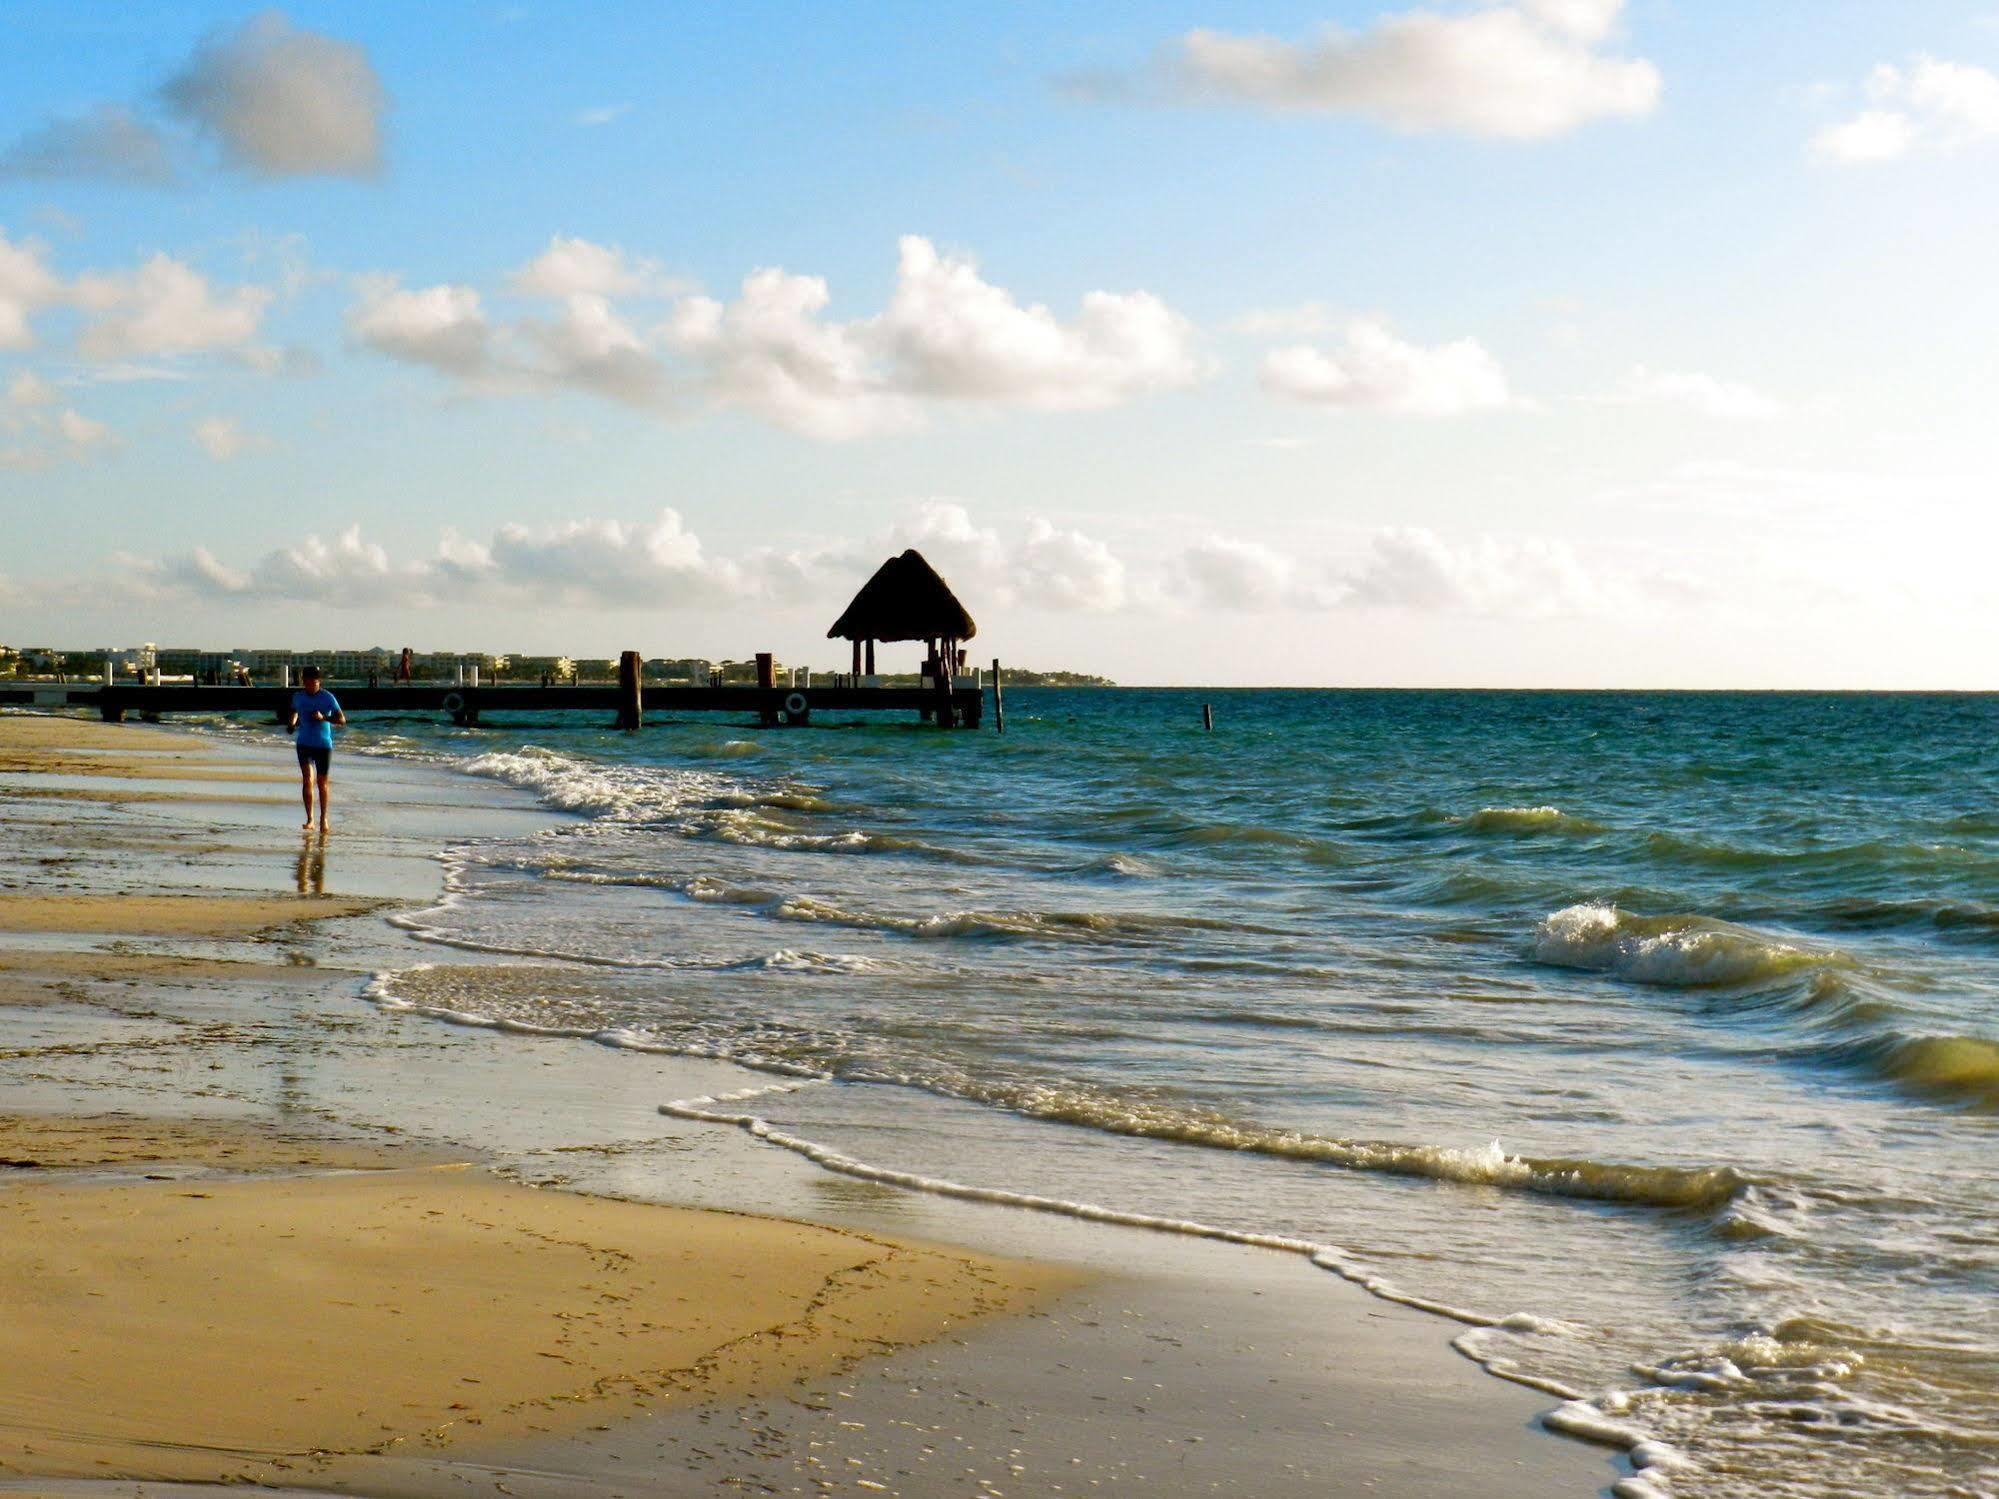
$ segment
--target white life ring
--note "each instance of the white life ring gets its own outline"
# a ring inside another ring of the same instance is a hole
[[[466,705],[463,695],[457,691],[453,691],[446,694],[441,703],[442,710],[449,714],[455,716],[461,713]]]
[[[801,718],[809,713],[809,701],[803,692],[792,691],[784,700],[784,710],[792,719]]]

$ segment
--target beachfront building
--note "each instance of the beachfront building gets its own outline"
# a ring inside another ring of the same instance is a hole
[[[919,552],[912,548],[886,561],[864,585],[826,634],[852,642],[852,672],[863,684],[872,685],[876,674],[876,642],[921,641],[927,644],[922,676],[947,683],[962,667],[960,644],[976,635],[976,624],[944,580]]]

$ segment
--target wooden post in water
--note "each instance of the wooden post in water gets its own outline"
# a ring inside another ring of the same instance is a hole
[[[1203,718],[1205,731],[1212,733],[1214,725],[1214,720],[1212,704],[1203,703]]]
[[[992,665],[995,720],[996,732],[1003,735],[1004,731],[1004,714],[1003,693],[1000,662],[998,658],[994,658]]]
[[[621,652],[619,664],[619,702],[616,727],[628,731],[637,730],[642,724],[641,654],[634,649]]]

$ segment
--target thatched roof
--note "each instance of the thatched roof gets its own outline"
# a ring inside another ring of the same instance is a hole
[[[944,580],[916,550],[911,549],[887,560],[860,590],[828,632],[828,638],[871,639],[882,641],[925,640],[936,638],[968,640],[976,634],[976,624]]]

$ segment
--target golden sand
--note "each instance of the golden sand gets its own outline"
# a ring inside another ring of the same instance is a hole
[[[165,1119],[108,1113],[82,1093],[72,1115],[0,1115],[0,1472],[48,1477],[309,1482],[339,1454],[418,1451],[595,1425],[641,1406],[726,1391],[773,1388],[1043,1297],[1075,1277],[1066,1271],[784,1220],[608,1200],[522,1186],[419,1148],[374,1146],[264,1121]],[[50,895],[0,893],[0,932],[240,940],[277,926],[368,911],[374,901],[285,895]],[[260,963],[257,944],[242,940],[240,959],[22,947],[0,954],[0,1004],[72,999],[85,986],[310,981],[315,971]],[[184,750],[189,741],[156,730],[0,714],[0,751],[52,762],[27,769],[72,772],[66,749]],[[106,774],[105,799],[169,795],[115,785],[118,774],[155,775],[152,760]]]
[[[410,1449],[599,1422],[643,1404],[733,1389],[772,1387],[1030,1300],[1051,1276],[1016,1263],[800,1223],[591,1198],[504,1183],[479,1170],[437,1165],[324,1174],[43,1186],[7,1194],[0,1279],[0,1470],[51,1475],[268,1480],[316,1455]],[[0,1150],[12,1161],[204,1159],[239,1169],[317,1154],[307,1142],[260,1146],[229,1129],[106,1118],[39,1129],[0,1125]],[[320,1157],[351,1165],[352,1148]]]

